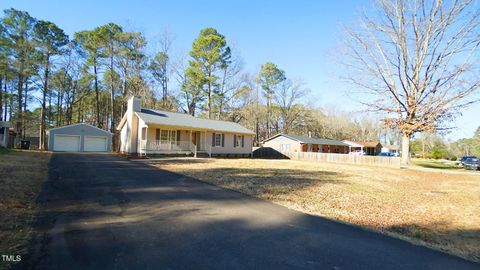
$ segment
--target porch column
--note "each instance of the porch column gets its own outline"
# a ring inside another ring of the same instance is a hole
[[[146,131],[145,138],[145,156],[147,155],[148,143],[148,124],[146,127],[145,133]]]
[[[205,150],[207,150],[207,130],[205,130],[205,139],[204,137],[205,145]],[[209,147],[210,151],[208,152],[209,154],[210,159],[211,157],[211,143]]]

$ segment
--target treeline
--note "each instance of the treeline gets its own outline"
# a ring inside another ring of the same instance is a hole
[[[435,134],[423,133],[416,139],[411,142],[411,151],[418,157],[456,160],[463,156],[468,156],[472,155],[480,157],[480,127],[476,129],[476,130],[472,138],[465,138],[452,142],[447,142],[441,137]]]
[[[116,133],[115,129],[126,109],[126,99],[132,95],[141,97],[145,107],[182,112],[201,117],[238,122],[256,132],[256,142],[280,132],[305,135],[311,132],[315,136],[336,139],[363,140],[377,140],[382,133],[389,133],[380,128],[377,121],[338,114],[327,114],[316,106],[306,105],[309,91],[301,81],[288,78],[286,72],[273,63],[268,62],[262,65],[258,74],[251,74],[244,70],[238,53],[228,43],[226,37],[213,28],[202,29],[198,37],[193,41],[191,51],[186,55],[172,57],[172,34],[165,33],[156,41],[159,45],[153,53],[149,53],[145,36],[141,32],[128,31],[114,22],[88,30],[77,32],[71,38],[55,23],[34,18],[26,12],[13,9],[4,10],[0,26],[0,86],[0,120],[12,122],[19,139],[29,136],[40,136],[40,149],[46,146],[45,133],[49,128],[74,123],[85,122]]]

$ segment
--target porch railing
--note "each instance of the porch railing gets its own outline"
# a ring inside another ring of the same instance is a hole
[[[173,141],[151,140],[139,140],[139,152],[143,154],[154,154],[158,153],[158,154],[181,153],[193,153],[196,155],[197,152],[203,152],[211,155],[211,146],[208,146],[204,143],[200,143],[196,145],[190,141]]]

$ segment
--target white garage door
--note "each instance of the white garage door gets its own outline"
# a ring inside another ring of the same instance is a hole
[[[61,151],[76,152],[80,150],[80,136],[60,135],[55,135],[54,140],[54,151]]]
[[[85,136],[84,147],[84,151],[95,152],[103,152],[107,151],[107,137],[101,136]]]

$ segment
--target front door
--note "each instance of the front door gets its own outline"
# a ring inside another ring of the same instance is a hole
[[[192,132],[192,143],[196,145],[197,152],[199,149],[200,151],[200,132],[196,131],[197,132]]]
[[[198,152],[200,149],[200,132],[198,131],[196,132],[195,133],[195,137],[196,141],[195,142],[197,149]]]

